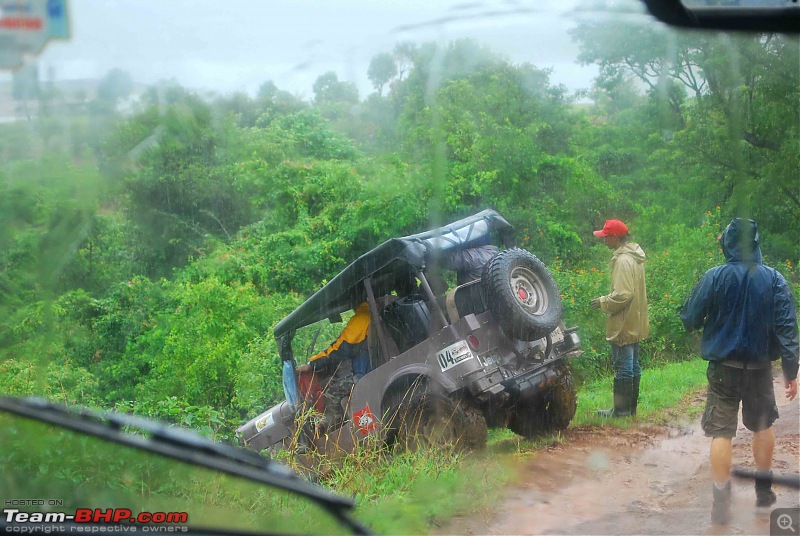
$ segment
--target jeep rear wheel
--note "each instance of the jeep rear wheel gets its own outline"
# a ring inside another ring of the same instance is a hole
[[[447,447],[459,450],[477,450],[485,447],[488,435],[486,421],[480,410],[463,401],[454,401],[443,396],[427,394],[412,398],[405,412],[399,411],[397,417],[398,421],[397,425],[396,446],[409,451],[415,451],[421,448],[438,448]]]
[[[543,263],[534,255],[522,249],[514,248],[499,253],[485,266],[482,279],[490,310],[508,335],[519,340],[530,341],[541,339],[558,327],[562,317],[563,307],[560,295],[555,281]]]
[[[563,430],[567,428],[575,414],[577,406],[577,392],[570,371],[564,367],[556,384],[542,396],[532,398],[518,403],[509,423],[509,429],[526,438],[532,438],[541,433]]]

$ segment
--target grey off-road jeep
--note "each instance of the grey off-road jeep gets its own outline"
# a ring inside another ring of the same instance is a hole
[[[481,448],[487,440],[487,427],[507,427],[524,437],[566,428],[576,411],[576,393],[566,360],[582,354],[577,328],[564,328],[561,298],[551,274],[537,257],[515,246],[513,227],[494,210],[487,210],[432,231],[387,241],[357,259],[278,324],[274,330],[290,389],[300,393],[295,408],[286,400],[238,428],[239,441],[256,451],[293,448],[301,431],[298,422],[311,406],[322,412],[325,398],[320,394],[328,378],[316,371],[299,372],[292,343],[299,330],[324,322],[342,322],[341,314],[366,301],[369,305],[370,323],[367,340],[371,370],[356,382],[346,403],[344,420],[311,440],[318,452],[352,451],[359,441],[399,442],[416,446],[449,444],[464,448]],[[499,246],[499,252],[483,266],[480,278],[446,291],[443,257],[490,243]],[[309,346],[305,360],[314,353],[315,337]]]

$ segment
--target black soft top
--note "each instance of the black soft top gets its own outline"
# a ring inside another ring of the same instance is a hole
[[[278,324],[274,331],[276,339],[289,332],[327,318],[335,318],[341,313],[353,308],[353,304],[365,301],[364,279],[371,277],[377,297],[397,290],[403,280],[408,280],[416,271],[425,269],[426,262],[440,254],[490,243],[501,244],[506,247],[514,247],[514,228],[494,210],[488,209],[439,228],[406,237],[390,239],[355,260]]]

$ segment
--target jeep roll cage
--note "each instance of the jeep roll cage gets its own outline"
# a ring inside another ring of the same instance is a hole
[[[377,305],[375,297],[390,294],[395,291],[402,295],[404,289],[412,288],[414,278],[420,279],[423,290],[429,299],[433,298],[433,294],[422,272],[430,263],[443,254],[491,243],[501,244],[507,248],[515,246],[514,228],[494,210],[488,209],[439,228],[406,237],[390,239],[359,257],[278,324],[273,331],[278,344],[282,360],[291,360],[291,343],[295,330],[327,318],[337,322],[341,321],[341,313],[353,308],[355,304],[367,301],[372,315],[377,316]],[[440,309],[437,315],[439,324],[447,325]]]

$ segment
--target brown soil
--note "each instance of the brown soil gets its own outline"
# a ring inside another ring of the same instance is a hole
[[[508,490],[499,510],[491,514],[459,518],[436,530],[436,534],[529,534],[533,535],[550,534],[769,534],[769,510],[780,507],[800,507],[800,490],[774,486],[779,501],[771,508],[757,512],[752,481],[733,479],[733,522],[726,526],[711,525],[711,485],[708,453],[710,441],[701,431],[698,417],[684,427],[671,427],[642,423],[633,428],[624,430],[608,427],[582,427],[567,430],[564,444],[547,447],[520,465],[520,484]],[[782,380],[775,378],[776,397],[781,416],[774,426],[776,441],[773,468],[777,474],[798,474],[800,470],[800,400],[786,401]],[[752,433],[740,426],[734,444],[734,467],[753,467],[751,449]]]

